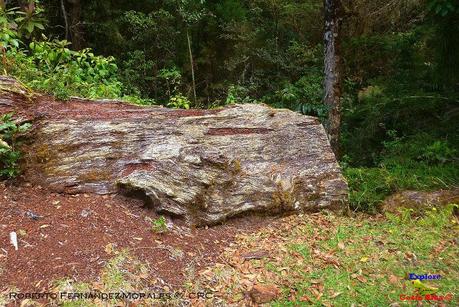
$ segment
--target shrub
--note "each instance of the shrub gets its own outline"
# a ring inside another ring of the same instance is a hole
[[[174,108],[189,109],[190,107],[190,102],[187,97],[184,96],[180,94],[177,94],[170,98],[170,99],[168,103],[168,107]]]
[[[288,82],[284,84],[283,88],[275,92],[275,94],[271,97],[266,97],[269,103],[276,107],[288,108],[302,113],[308,115],[317,116],[323,120],[327,117],[328,111],[327,106],[323,104],[323,78],[320,69],[310,69],[305,75],[295,82],[293,83]]]
[[[164,216],[160,216],[159,218],[152,221],[152,231],[156,233],[162,233],[167,232],[168,228],[167,227],[166,220]]]
[[[117,67],[113,57],[96,56],[90,49],[84,49],[80,51],[73,51],[67,47],[71,44],[64,40],[51,40],[41,34],[41,41],[37,39],[37,30],[43,30],[45,21],[41,16],[43,9],[38,1],[31,1],[29,6],[24,9],[0,7],[0,48],[3,57],[0,66],[5,74],[11,74],[28,85],[33,89],[56,95],[59,99],[66,99],[73,95],[90,98],[115,98],[120,97],[122,88],[121,84],[117,79]],[[32,41],[26,49],[25,40]]]
[[[345,168],[344,174],[348,181],[350,192],[350,207],[354,210],[361,210],[371,212],[377,212],[378,206],[384,199],[387,196],[396,189],[393,178],[392,178],[390,173],[387,169],[379,168]]]
[[[228,87],[227,94],[225,104],[244,103],[257,103],[256,99],[250,96],[250,89],[246,87],[239,85],[231,85]]]
[[[426,147],[424,151],[420,156],[420,158],[432,164],[439,163],[443,163],[453,160],[458,151],[450,147],[446,141],[437,140],[430,145]]]
[[[9,73],[17,77],[34,89],[55,95],[59,98],[66,99],[73,95],[78,96],[92,98],[115,98],[121,96],[121,83],[116,80],[117,67],[112,57],[95,56],[90,49],[86,49],[79,51],[73,51],[68,48],[69,42],[65,41],[52,40],[52,41],[45,39],[45,41],[29,43],[30,50],[25,50],[13,48],[7,52],[8,63],[12,64],[4,69],[9,69]]]
[[[137,50],[132,52],[128,52],[124,61],[122,61],[120,65],[119,78],[122,82],[124,86],[124,93],[131,95],[135,95],[145,97],[152,97],[154,94],[154,90],[153,85],[155,81],[154,71],[155,67],[155,62],[149,59],[143,51]]]
[[[379,164],[374,167],[350,167],[348,162],[342,163],[344,173],[349,182],[351,206],[355,210],[376,211],[380,203],[393,192],[410,189],[423,190],[430,190],[450,187],[459,184],[459,164],[455,158],[457,151],[453,149],[447,140],[439,140],[425,133],[420,133],[410,137],[398,137],[396,131],[392,130],[388,132],[387,140],[383,142],[383,149],[379,158]],[[344,156],[346,161],[349,156]]]
[[[0,178],[4,179],[7,178],[12,178],[18,175],[19,171],[17,163],[21,156],[18,146],[20,143],[19,137],[31,127],[30,123],[26,123],[19,125],[14,122],[12,118],[12,114],[10,112],[9,114],[5,114],[0,117]]]

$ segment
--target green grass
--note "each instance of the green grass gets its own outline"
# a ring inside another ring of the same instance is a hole
[[[452,215],[453,209],[452,205],[447,208],[429,211],[422,218],[416,219],[406,216],[392,215],[383,220],[338,218],[335,222],[336,227],[330,236],[325,230],[321,234],[325,239],[314,242],[322,252],[333,254],[340,262],[340,267],[326,266],[313,266],[312,272],[304,275],[304,280],[295,283],[284,290],[294,288],[297,292],[297,297],[308,296],[312,301],[307,304],[320,306],[332,304],[336,306],[349,306],[353,304],[365,306],[387,306],[392,303],[397,302],[402,303],[399,298],[400,294],[414,294],[414,289],[406,277],[410,273],[424,274],[429,273],[442,274],[442,279],[429,284],[439,288],[439,294],[457,293],[457,286],[459,279],[459,268],[457,261],[459,254],[456,241],[459,234],[457,218]],[[304,301],[285,298],[274,303],[273,306],[290,306],[307,305]],[[311,280],[320,280],[323,284],[323,294],[318,300],[311,290]],[[311,248],[311,242],[307,242],[302,246],[295,246],[296,251],[307,250]],[[337,248],[337,242],[342,242],[344,249]]]
[[[453,163],[432,165],[422,162],[413,162],[405,164],[394,164],[386,167],[372,168],[354,168],[348,167],[344,169],[344,174],[348,182],[350,190],[350,205],[353,210],[373,212],[378,211],[378,205],[388,196],[395,192],[405,190],[412,190],[431,191],[437,189],[447,189],[450,187],[459,185],[459,164]]]
[[[276,306],[387,306],[396,303],[402,306],[411,304],[400,300],[400,294],[413,295],[416,290],[408,278],[408,273],[425,274],[441,274],[443,279],[434,281],[424,281],[425,284],[439,288],[437,295],[457,294],[459,275],[457,239],[459,235],[458,217],[454,215],[455,204],[439,208],[433,208],[421,213],[408,210],[402,214],[391,214],[375,216],[360,213],[353,217],[337,216],[325,213],[285,217],[279,223],[265,227],[258,232],[239,236],[235,244],[228,248],[222,256],[218,267],[208,268],[199,284],[216,289],[224,289],[213,303],[241,305],[248,305],[251,301],[243,293],[249,293],[255,284],[276,286],[280,291],[280,295],[269,305]],[[265,250],[269,256],[263,259],[246,261],[240,259],[240,255],[252,250]]]
[[[59,280],[55,282],[55,292],[80,293],[95,293],[99,291],[103,293],[138,292],[147,292],[147,286],[144,279],[150,274],[146,265],[133,258],[126,249],[119,251],[114,250],[112,246],[108,246],[107,251],[115,256],[109,260],[101,272],[100,277],[90,283],[74,282],[71,280]],[[97,299],[71,299],[66,298],[60,299],[56,302],[63,306],[69,307],[86,306],[101,306],[101,301]],[[120,302],[115,299],[103,302],[112,306]],[[147,303],[153,303],[149,301]]]
[[[350,188],[350,208],[357,211],[377,212],[380,203],[388,196],[395,192],[406,190],[431,191],[438,189],[445,189],[459,185],[459,165],[457,146],[456,142],[425,133],[419,133],[410,137],[396,137],[393,130],[388,136],[390,140],[384,142],[384,148],[381,152],[375,153],[374,163],[372,167],[363,167],[356,163],[356,157],[345,156],[342,162],[344,173]]]

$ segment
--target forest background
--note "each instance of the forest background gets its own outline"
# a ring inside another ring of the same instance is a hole
[[[114,1],[64,0],[56,1],[0,0],[0,45],[2,53],[1,70],[3,74],[12,75],[32,89],[67,99],[72,96],[95,98],[117,98],[139,104],[158,104],[178,108],[215,108],[234,103],[265,103],[277,108],[288,108],[307,115],[317,116],[327,123],[328,108],[324,103],[324,2],[316,0],[178,0]],[[340,41],[343,67],[342,117],[340,163],[351,187],[351,209],[375,212],[385,197],[397,191],[409,189],[424,190],[445,189],[459,184],[458,150],[459,146],[458,122],[459,111],[459,3],[454,0],[362,0],[350,1],[344,0]],[[17,164],[20,154],[4,147],[1,152],[1,177],[11,177],[17,174]],[[3,115],[2,130],[11,129],[11,117]]]

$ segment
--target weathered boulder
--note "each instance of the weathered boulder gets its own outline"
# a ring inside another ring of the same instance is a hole
[[[419,212],[436,207],[441,207],[450,204],[459,204],[459,187],[454,187],[448,190],[440,190],[428,192],[424,191],[411,191],[409,190],[398,192],[386,198],[383,202],[381,207],[383,212],[398,213],[403,209],[412,209]]]
[[[56,101],[46,96],[35,96],[32,103],[20,103],[20,99],[11,99],[0,108],[0,112],[15,110],[24,117],[34,122],[33,134],[24,161],[26,178],[44,184],[57,191],[69,193],[92,192],[101,194],[119,192],[141,196],[158,211],[186,217],[193,224],[200,225],[217,223],[229,217],[250,211],[277,213],[297,211],[315,211],[322,208],[341,209],[347,201],[348,188],[330,147],[323,127],[316,118],[302,115],[288,110],[277,110],[261,104],[232,105],[221,109],[205,110],[175,110],[159,107],[141,107],[114,101],[94,101],[75,99],[66,102]]]

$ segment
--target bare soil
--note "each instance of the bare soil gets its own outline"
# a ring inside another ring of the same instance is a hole
[[[72,195],[54,193],[40,186],[33,186],[28,183],[20,183],[2,182],[0,186],[0,292],[14,288],[23,292],[42,292],[50,289],[56,280],[69,278],[79,282],[89,282],[94,280],[111,257],[106,246],[122,249],[127,248],[131,254],[154,269],[156,275],[172,288],[180,288],[186,280],[185,268],[191,263],[198,269],[212,265],[223,250],[233,241],[239,232],[252,232],[272,222],[275,218],[253,216],[233,219],[224,224],[208,228],[191,229],[181,219],[170,219],[171,229],[167,233],[159,234],[152,231],[151,219],[155,219],[159,216],[151,209],[145,208],[142,201],[115,194],[111,195],[78,194]],[[18,234],[19,248],[17,252],[10,242],[9,234],[14,231]],[[182,257],[171,257],[171,250],[181,251]],[[23,182],[24,178],[20,178],[17,182]]]

